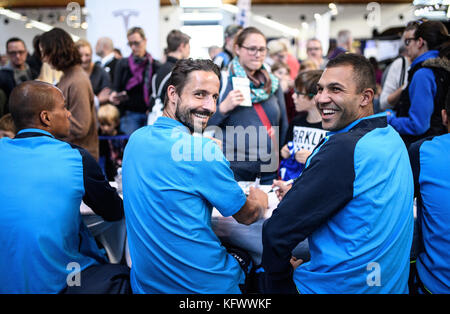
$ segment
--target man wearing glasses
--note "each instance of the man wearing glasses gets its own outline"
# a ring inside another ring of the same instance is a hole
[[[8,98],[13,88],[18,85],[26,81],[35,79],[39,74],[32,70],[26,62],[28,54],[25,43],[22,39],[15,37],[8,39],[6,45],[6,49],[9,60],[8,64],[2,68],[0,68],[0,90],[3,90]]]
[[[110,96],[110,102],[118,106],[121,112],[120,128],[123,133],[129,135],[142,126],[146,125],[148,112],[152,109],[150,103],[152,91],[151,83],[153,75],[158,71],[160,64],[158,61],[153,59],[146,49],[147,41],[145,34],[142,28],[138,27],[132,27],[127,34],[128,43],[133,53],[127,58],[121,59],[117,64],[115,69],[113,87],[114,92]]]
[[[328,60],[323,57],[323,51],[321,42],[316,38],[312,38],[307,41],[307,45],[306,46],[308,59],[314,61],[319,69],[324,69]]]

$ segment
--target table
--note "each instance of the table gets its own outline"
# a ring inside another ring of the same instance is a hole
[[[262,240],[262,230],[263,224],[267,219],[271,217],[273,211],[277,206],[279,201],[275,193],[273,192],[268,193],[269,208],[266,212],[265,216],[254,223],[248,226],[237,222],[233,217],[224,217],[215,209],[213,209],[211,223],[214,231],[221,241],[226,242],[237,247],[245,250],[251,255],[255,264],[257,265],[261,264],[262,253],[263,249]],[[308,241],[306,240],[297,245],[292,254],[296,257],[308,261],[310,257],[309,254],[309,250]],[[248,189],[248,187],[254,182],[238,182],[245,193]],[[258,187],[267,193],[271,190],[271,185],[263,185]]]
[[[279,202],[274,192],[268,193],[269,209],[266,212],[265,216],[254,223],[248,226],[237,222],[233,217],[224,217],[214,208],[212,214],[211,222],[213,230],[221,241],[231,244],[248,252],[256,265],[260,264],[263,250],[262,241],[262,229],[264,221],[271,217],[273,211],[277,206]],[[128,267],[132,265],[127,242],[125,218],[116,222],[107,222],[93,212],[86,204],[82,203],[80,209],[83,220],[92,234],[104,247],[107,255],[111,263],[120,263],[125,257]],[[293,251],[293,255],[306,261],[309,260],[309,249],[307,239],[299,244]],[[248,193],[248,188],[254,182],[239,182],[239,184],[244,191]],[[267,193],[272,189],[270,185],[263,185],[259,188]],[[118,188],[116,182],[110,182],[111,186]],[[118,194],[122,197],[122,193]]]

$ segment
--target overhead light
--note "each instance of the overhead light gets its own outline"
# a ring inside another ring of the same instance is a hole
[[[22,15],[18,13],[7,9],[1,8],[0,9],[0,14],[16,20],[22,20]]]
[[[193,13],[183,13],[180,18],[183,21],[219,21],[223,19],[223,15],[220,13],[203,13],[195,12]]]
[[[219,0],[207,0],[209,1],[203,0],[180,0],[180,7],[183,8],[216,8],[221,6],[223,1]]]

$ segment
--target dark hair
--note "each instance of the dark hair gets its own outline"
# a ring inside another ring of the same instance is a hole
[[[258,29],[254,27],[249,27],[245,28],[241,31],[238,34],[235,39],[235,44],[239,46],[241,48],[246,38],[251,34],[258,34],[263,36],[266,41],[268,41],[267,40],[264,34]]]
[[[295,79],[295,88],[299,91],[306,90],[304,91],[308,94],[308,98],[311,99],[317,94],[317,84],[323,72],[323,70],[312,70],[308,71],[300,72]]]
[[[33,39],[33,50],[34,48],[33,55],[36,56],[40,61],[42,58],[40,51],[40,41],[41,35],[36,35]]]
[[[414,35],[416,39],[421,38],[426,42],[429,50],[439,50],[441,57],[445,57],[450,58],[450,39],[449,34],[447,29],[443,23],[439,21],[427,21],[420,24],[416,30]]]
[[[182,44],[188,44],[190,40],[190,36],[178,30],[173,30],[168,34],[167,39],[167,53],[173,52],[177,50],[180,46]]]
[[[8,45],[13,42],[22,42],[26,50],[26,45],[24,41],[21,39],[17,37],[13,37],[9,39],[8,39],[6,43],[6,51],[8,51]]]
[[[168,81],[168,85],[174,86],[178,95],[181,95],[184,87],[188,80],[188,77],[191,72],[197,71],[201,71],[212,72],[217,75],[220,82],[220,71],[216,64],[214,64],[211,60],[207,59],[195,59],[189,58],[187,59],[181,59],[177,61],[172,71],[172,73]],[[163,104],[167,105],[168,101],[167,93]]]
[[[48,83],[39,81],[26,81],[13,89],[10,95],[9,102],[9,108],[17,130],[28,128],[35,126],[40,112],[44,110],[52,110],[55,104],[54,99],[55,94],[51,91],[56,88],[52,85]]]
[[[80,54],[73,41],[71,37],[67,32],[60,28],[55,28],[41,35],[40,42],[40,46],[42,47],[43,57],[48,57],[51,64],[53,66],[58,70],[63,71],[73,66],[81,63],[81,58]]]
[[[369,88],[373,89],[374,93],[376,93],[376,82],[375,73],[372,64],[363,56],[357,54],[351,53],[344,53],[346,54],[341,54],[337,57],[329,61],[326,67],[327,68],[349,65],[353,68],[354,79],[356,83],[358,93],[361,93],[364,89]]]

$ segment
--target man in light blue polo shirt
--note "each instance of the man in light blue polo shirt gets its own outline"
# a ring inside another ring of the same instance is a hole
[[[134,293],[241,293],[239,285],[244,283],[245,276],[238,261],[226,251],[211,228],[211,215],[213,206],[224,216],[232,216],[240,223],[250,224],[258,219],[268,206],[267,195],[259,189],[251,189],[247,198],[235,180],[229,165],[218,145],[213,140],[191,135],[203,131],[211,115],[215,112],[220,83],[220,72],[211,60],[178,60],[169,82],[163,115],[152,125],[140,129],[131,136],[124,154],[123,171],[124,202],[132,268],[131,273],[132,288]]]

